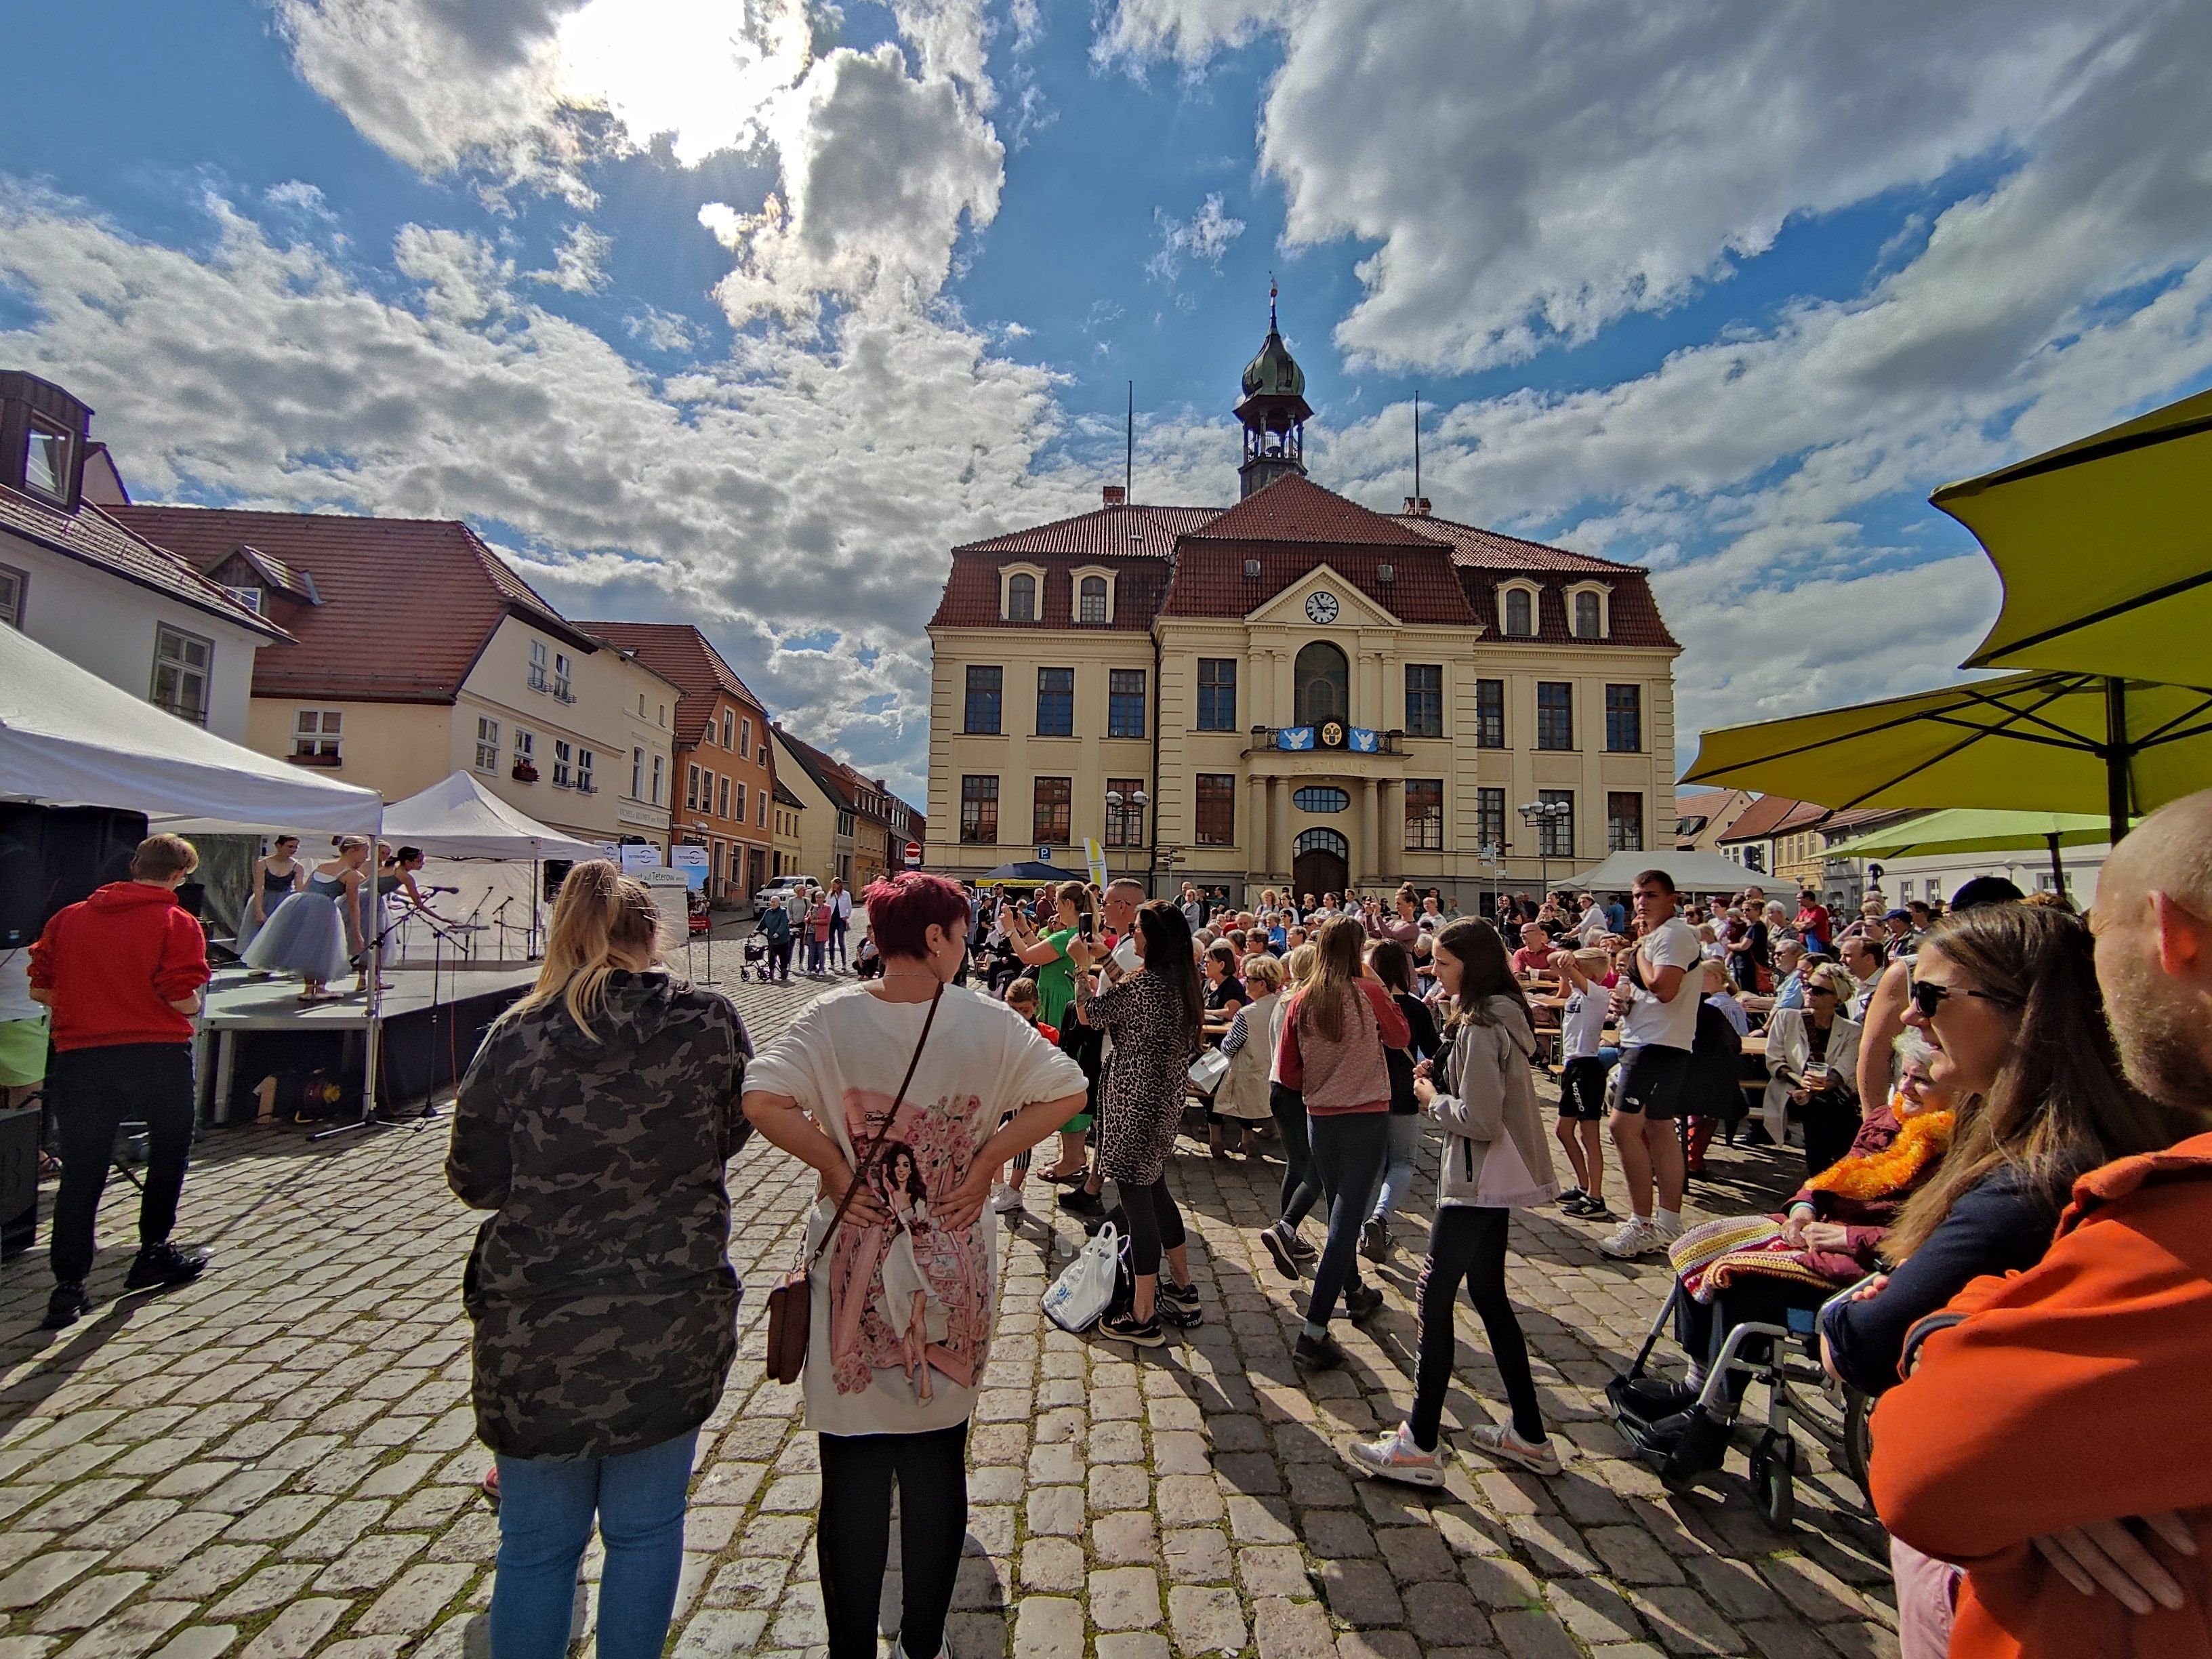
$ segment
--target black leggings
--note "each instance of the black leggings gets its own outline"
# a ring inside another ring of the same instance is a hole
[[[1408,1421],[1417,1446],[1432,1451],[1437,1443],[1444,1398],[1452,1380],[1455,1348],[1453,1303],[1462,1280],[1482,1322],[1511,1408],[1514,1431],[1524,1442],[1541,1442],[1546,1434],[1523,1336],[1508,1294],[1504,1275],[1510,1211],[1501,1208],[1452,1206],[1437,1208],[1418,1291],[1419,1338],[1415,1401]]]
[[[1133,1273],[1139,1276],[1158,1275],[1164,1252],[1182,1247],[1186,1240],[1185,1226],[1164,1176],[1146,1187],[1117,1184],[1121,1206],[1127,1218]]]
[[[194,1131],[195,1109],[191,1048],[183,1042],[115,1045],[62,1052],[53,1057],[46,1085],[58,1135],[63,1169],[50,1235],[50,1261],[57,1284],[82,1284],[94,1262],[96,1215],[112,1165],[117,1134],[123,1122],[143,1121],[149,1127],[149,1155],[139,1209],[139,1241],[142,1247],[167,1243],[173,1228]]]
[[[877,1624],[889,1546],[892,1490],[896,1479],[900,1504],[902,1605],[900,1645],[909,1654],[934,1656],[940,1650],[965,1534],[969,1505],[965,1458],[969,1425],[965,1421],[951,1428],[923,1433],[818,1437],[823,1489],[816,1546],[830,1659],[874,1659],[878,1650]]]
[[[1288,1227],[1296,1228],[1322,1195],[1319,1181],[1312,1172],[1308,1119],[1301,1093],[1279,1083],[1270,1083],[1271,1112],[1279,1130],[1285,1164],[1280,1200],[1280,1218]]]

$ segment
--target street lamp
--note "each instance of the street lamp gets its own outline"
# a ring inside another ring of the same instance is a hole
[[[1518,809],[1526,823],[1536,831],[1540,863],[1540,886],[1548,898],[1548,823],[1566,817],[1572,811],[1571,803],[1539,801],[1522,805]]]
[[[1139,787],[1126,795],[1118,790],[1108,789],[1103,799],[1108,810],[1108,845],[1109,849],[1116,844],[1128,848],[1129,820],[1121,816],[1125,807],[1136,809],[1140,824],[1144,813],[1150,805],[1148,794]],[[1121,831],[1121,841],[1117,844],[1114,834],[1117,825]],[[1149,897],[1152,884],[1147,872],[1146,891]],[[1125,857],[1123,874],[1127,873],[1127,861]]]

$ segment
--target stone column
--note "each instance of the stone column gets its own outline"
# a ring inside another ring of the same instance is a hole
[[[1379,827],[1376,869],[1384,880],[1394,883],[1399,878],[1402,866],[1404,836],[1403,784],[1401,780],[1385,779],[1377,782]]]
[[[1292,856],[1291,850],[1290,788],[1288,780],[1280,775],[1269,778],[1270,810],[1269,814],[1271,841],[1268,856],[1269,872],[1288,883],[1291,878]]]
[[[1371,877],[1383,869],[1379,827],[1378,784],[1372,777],[1358,780],[1363,842],[1355,857],[1351,878],[1356,884],[1363,880],[1363,870],[1366,877]]]
[[[1245,843],[1248,874],[1254,878],[1264,877],[1268,872],[1268,855],[1272,842],[1267,781],[1255,777],[1252,781],[1249,794],[1247,837]]]

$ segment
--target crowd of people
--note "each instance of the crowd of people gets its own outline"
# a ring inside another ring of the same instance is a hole
[[[1276,1212],[1254,1253],[1306,1288],[1291,1357],[1308,1375],[1346,1364],[1334,1322],[1371,1318],[1384,1299],[1360,1267],[1387,1258],[1419,1169],[1434,1158],[1414,1374],[1401,1421],[1344,1449],[1363,1473],[1425,1486],[1442,1484],[1461,1290],[1480,1319],[1505,1395],[1501,1420],[1467,1431],[1473,1450],[1539,1477],[1562,1470],[1507,1284],[1512,1213],[1540,1206],[1602,1223],[1609,1135],[1629,1212],[1602,1245],[1620,1257],[1666,1250],[1681,1374],[1629,1378],[1615,1403],[1671,1480],[1717,1463],[1750,1376],[1742,1333],[1810,1315],[1822,1364],[1875,1407],[1870,1492],[1890,1531],[1905,1657],[2212,1653],[2212,1587],[2201,1518],[2212,1504],[2212,1428],[2196,1401],[2212,1338],[2212,791],[2153,813],[2107,860],[2091,922],[1998,883],[1968,883],[1942,915],[1879,907],[1841,926],[1816,899],[1686,904],[1658,868],[1620,900],[1552,897],[1482,920],[1405,888],[1387,901],[1265,894],[1253,911],[1066,883],[1026,906],[920,873],[878,883],[864,897],[878,974],[817,999],[758,1053],[732,1004],[670,973],[651,893],[605,863],[579,864],[562,888],[537,986],[492,1029],[459,1086],[447,1176],[462,1200],[487,1212],[465,1277],[478,1432],[495,1455],[501,1536],[489,1619],[500,1659],[550,1659],[566,1649],[575,1572],[595,1527],[605,1544],[599,1646],[610,1659],[659,1652],[676,1595],[692,1456],[736,1357],[727,1163],[756,1132],[817,1188],[780,1303],[823,1473],[817,1552],[832,1659],[872,1655],[895,1504],[901,1536],[901,1654],[941,1655],[967,1515],[966,1437],[990,1358],[999,1227],[1031,1148],[1058,1136],[1059,1203],[1127,1237],[1132,1285],[1097,1328],[1103,1340],[1151,1348],[1208,1316],[1170,1175],[1188,1113],[1205,1112],[1211,1156],[1280,1158]],[[154,836],[121,882],[57,915],[33,952],[29,994],[53,1011],[53,1092],[68,1152],[53,1239],[57,1312],[80,1316],[104,1158],[92,1143],[127,1114],[155,1128],[132,1285],[187,1283],[206,1260],[169,1242],[190,1136],[190,1021],[208,970],[198,927],[173,898],[195,860],[189,842]],[[1802,1150],[1804,1177],[1779,1213],[1681,1223],[1699,1124],[1734,1132],[1753,1102],[1773,1158]],[[1765,1086],[1747,1091],[1741,1045],[1763,1024]],[[1537,1081],[1557,1061],[1561,1108],[1547,1135]]]

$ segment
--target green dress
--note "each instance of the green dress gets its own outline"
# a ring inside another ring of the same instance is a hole
[[[1031,969],[1039,990],[1038,1019],[1056,1028],[1061,1025],[1073,1000],[1073,967],[1066,948],[1079,935],[1076,928],[1063,928],[1041,933],[1042,941],[1053,945],[1056,953],[1052,961]]]

